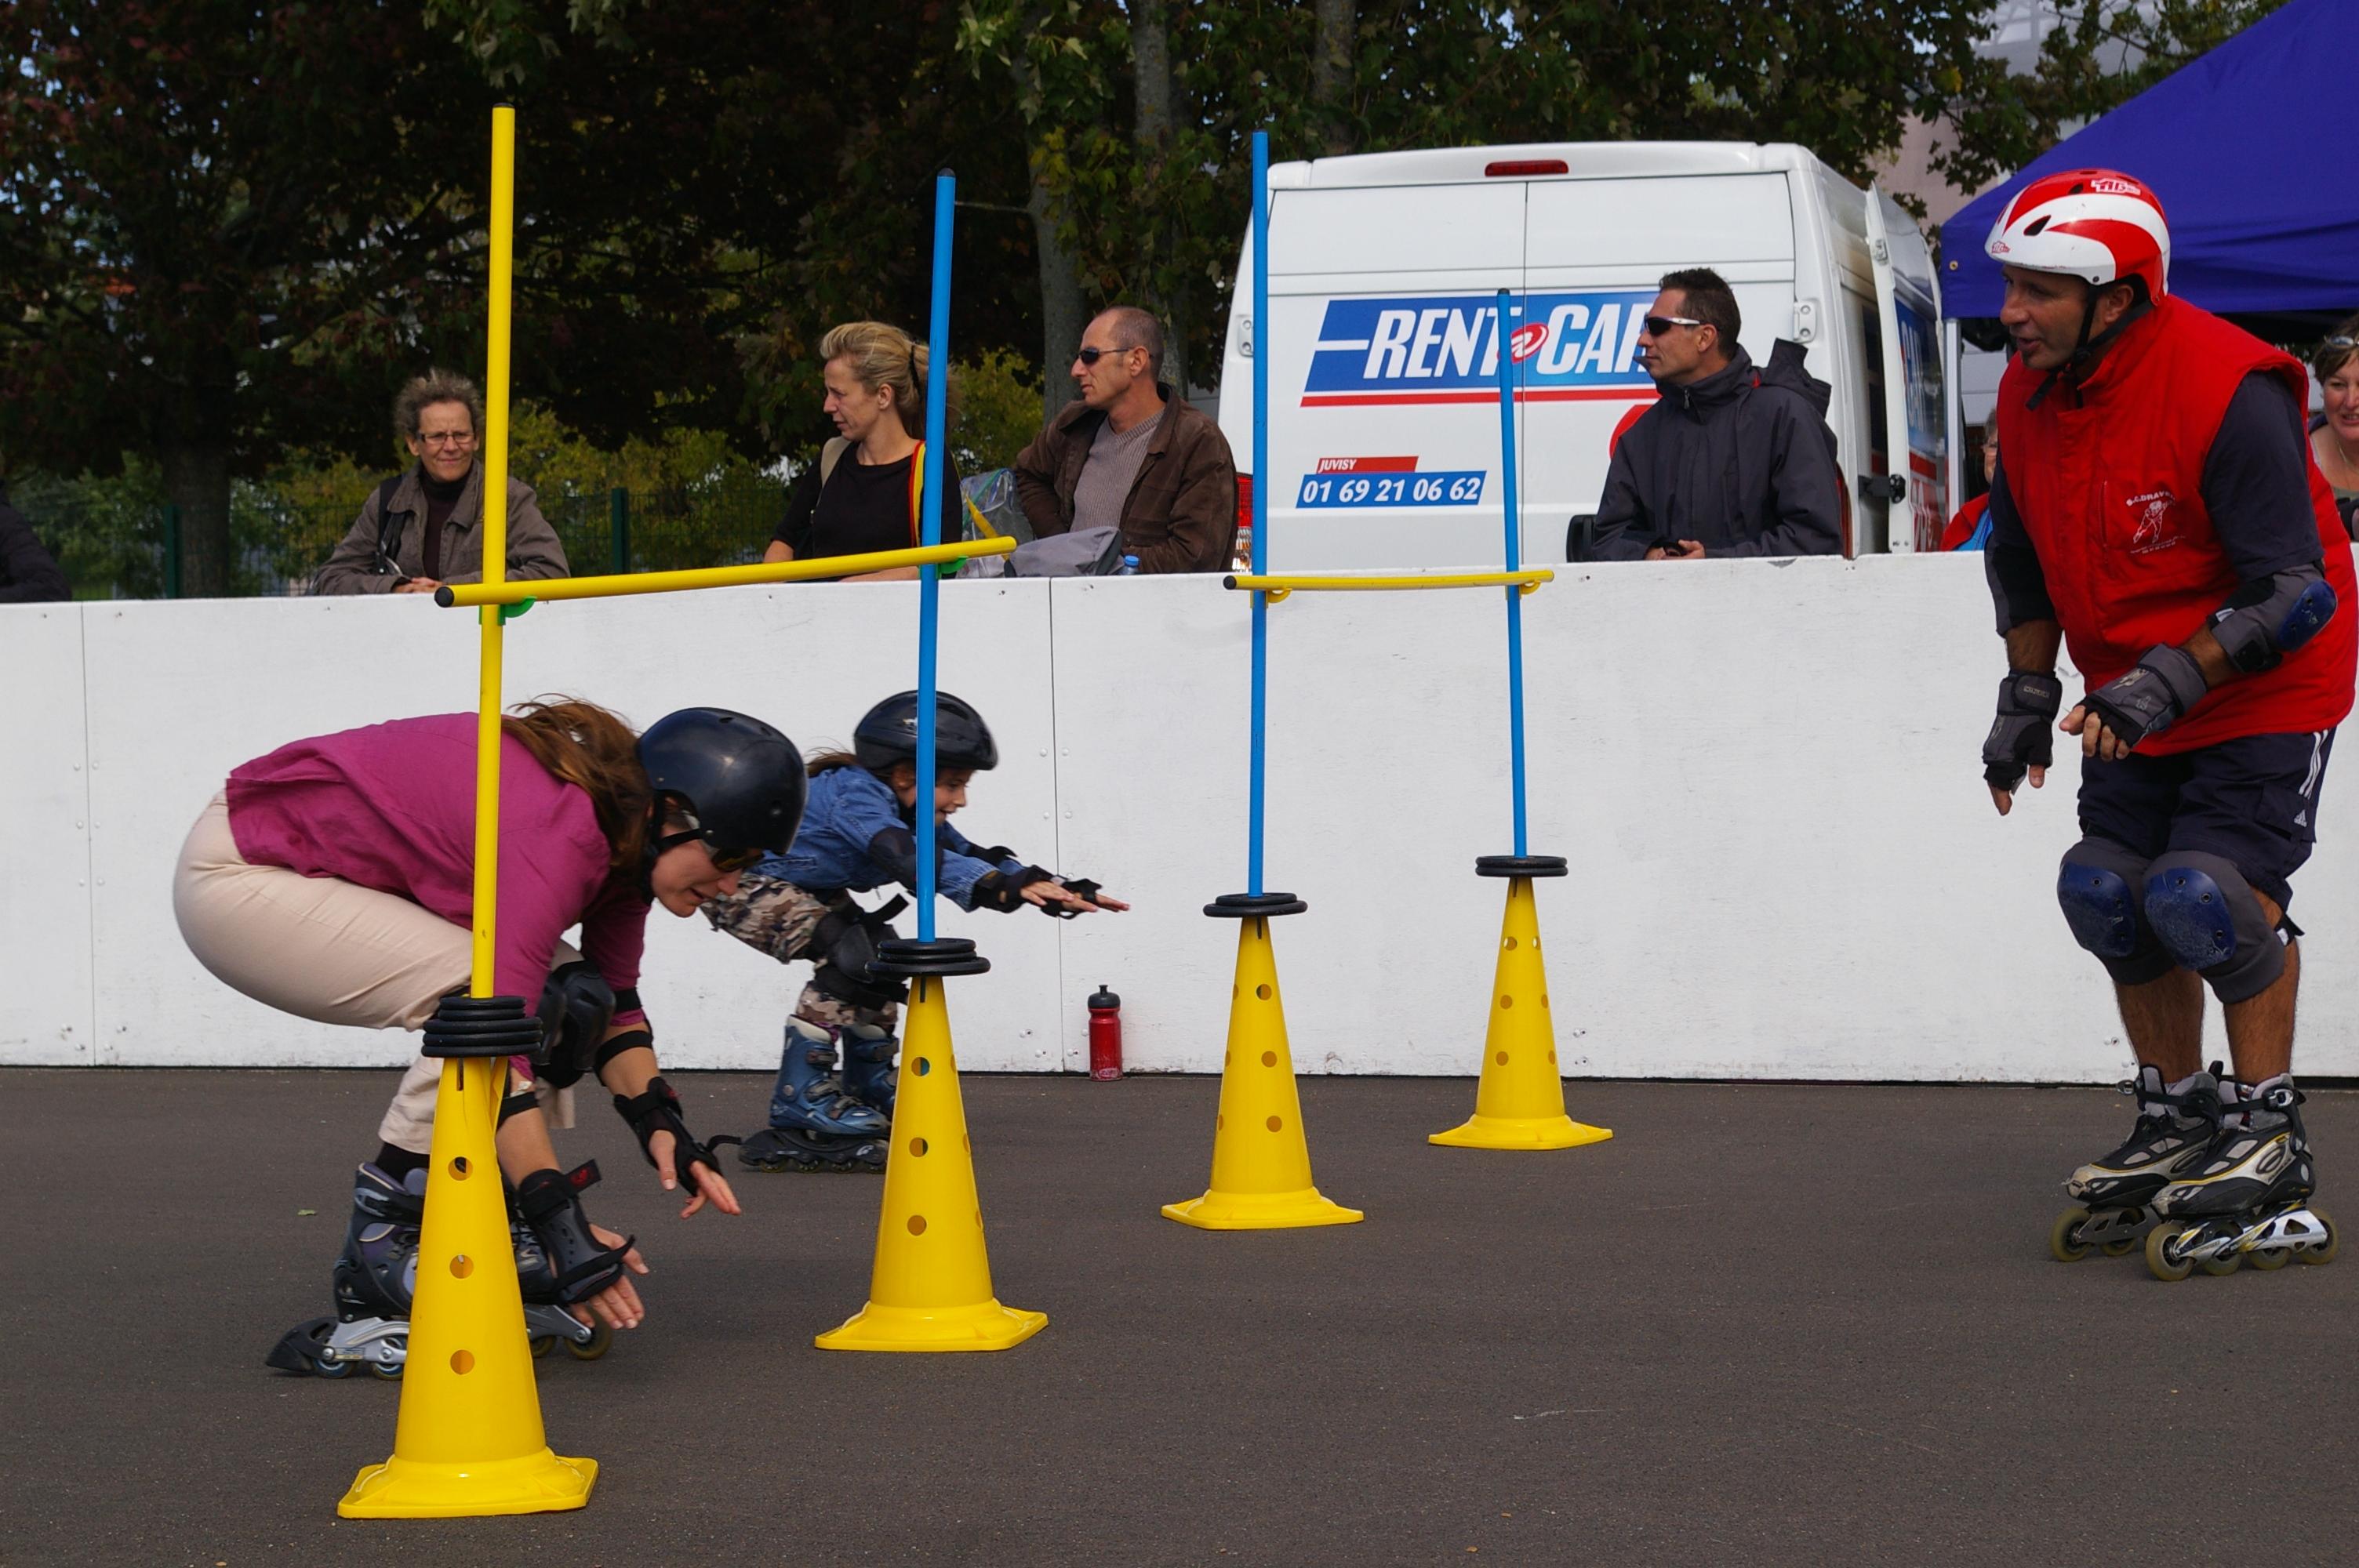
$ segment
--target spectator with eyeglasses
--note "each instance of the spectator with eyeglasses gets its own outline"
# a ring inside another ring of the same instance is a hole
[[[2345,530],[2359,539],[2359,315],[2339,323],[2311,357],[2310,369],[2321,387],[2323,410],[2310,422],[2310,445],[2314,460],[2331,488]]]
[[[1166,343],[1163,324],[1151,312],[1118,305],[1100,313],[1087,327],[1071,369],[1082,395],[1054,416],[1012,465],[1019,497],[1037,535],[1043,536],[1112,525],[1120,531],[1123,552],[1136,558],[1139,573],[1210,572],[1229,568],[1236,529],[1236,483],[1233,455],[1218,426],[1159,380]]]
[[[1757,366],[1738,341],[1742,316],[1729,285],[1709,267],[1667,273],[1636,341],[1640,361],[1658,387],[1658,399],[1625,431],[1614,450],[1587,558],[1645,560],[1840,554],[1843,547],[1843,495],[1832,433],[1824,421],[1832,388],[1805,372],[1801,345],[1780,341],[1766,366]]]
[[[432,369],[405,384],[393,407],[396,433],[417,460],[412,468],[382,482],[364,503],[353,527],[313,579],[314,595],[430,594],[442,584],[482,581],[482,466],[478,450],[484,407],[482,393],[472,380],[446,370]],[[570,576],[568,560],[530,486],[512,477],[507,481],[506,539],[509,579],[545,579]]]

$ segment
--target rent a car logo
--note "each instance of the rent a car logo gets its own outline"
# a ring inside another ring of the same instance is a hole
[[[1302,406],[1481,403],[1497,398],[1498,340],[1496,296],[1332,299],[1328,302],[1301,398]],[[1521,402],[1653,397],[1654,384],[1634,358],[1650,292],[1538,293],[1510,303],[1512,355],[1522,367],[1516,395]]]
[[[1495,296],[1332,299],[1327,305],[1300,403],[1303,407],[1412,406],[1496,403],[1499,360],[1498,312]],[[1508,354],[1519,369],[1515,396],[1523,402],[1652,400],[1657,389],[1633,358],[1651,292],[1538,293],[1509,304]],[[1487,470],[1423,470],[1417,457],[1323,457],[1301,481],[1296,504],[1310,509],[1481,504]]]

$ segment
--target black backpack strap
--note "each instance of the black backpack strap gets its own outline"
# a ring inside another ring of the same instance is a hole
[[[379,512],[376,567],[380,571],[398,576],[402,574],[396,557],[402,524],[411,514],[407,511],[397,513],[389,511],[391,499],[407,474],[402,472],[385,480],[376,490],[375,497]]]

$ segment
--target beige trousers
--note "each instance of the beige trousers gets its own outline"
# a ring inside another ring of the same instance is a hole
[[[446,995],[465,989],[472,967],[472,933],[407,899],[332,878],[306,876],[287,868],[248,863],[240,854],[230,826],[225,794],[215,795],[184,843],[174,878],[174,909],[182,935],[198,960],[224,983],[267,1006],[323,1023],[364,1028],[419,1030]],[[378,1130],[381,1141],[419,1154],[429,1153],[440,1061],[419,1056],[408,1070]],[[536,1082],[532,1087],[557,1127],[571,1126],[571,1094]],[[552,965],[579,961],[578,951],[560,943]]]

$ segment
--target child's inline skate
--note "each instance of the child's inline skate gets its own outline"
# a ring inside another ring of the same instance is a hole
[[[850,1096],[837,1072],[837,1049],[833,1033],[818,1025],[792,1017],[786,1026],[785,1050],[770,1108],[769,1125],[746,1136],[737,1155],[744,1166],[767,1172],[878,1172],[884,1168],[890,1132],[889,1115]],[[889,1085],[891,1036],[887,1035],[885,1076]],[[873,1074],[874,1064],[863,1060],[862,1071]]]

